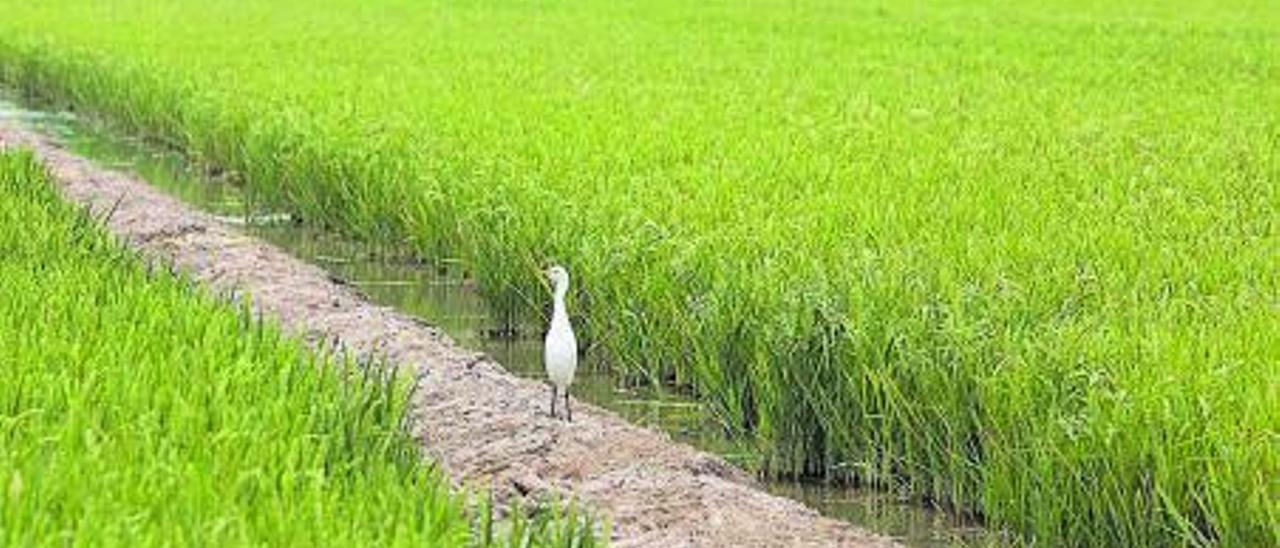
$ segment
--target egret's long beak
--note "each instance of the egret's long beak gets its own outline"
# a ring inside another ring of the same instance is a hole
[[[550,292],[552,289],[550,282],[550,268],[535,268],[534,270],[537,278],[546,291]]]
[[[541,266],[534,260],[530,257],[525,257],[526,267],[530,275],[534,276],[538,280],[541,285],[549,291],[551,290],[550,285],[549,274],[550,268],[546,266]]]

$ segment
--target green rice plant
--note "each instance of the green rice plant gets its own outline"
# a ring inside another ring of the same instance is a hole
[[[496,309],[518,324],[538,321],[543,299],[535,268],[555,259],[575,273],[577,319],[593,352],[625,374],[691,388],[714,407],[729,432],[758,440],[763,467],[778,474],[819,475],[897,488],[1053,544],[1280,544],[1280,227],[1280,40],[1277,9],[1255,0],[1153,2],[941,0],[901,3],[821,0],[718,2],[559,0],[534,2],[278,1],[170,2],[0,2],[0,81],[110,119],[128,131],[164,142],[239,176],[252,194],[322,225],[375,241],[409,244],[427,258],[461,258]]]
[[[468,514],[464,495],[451,493],[446,479],[425,461],[403,429],[408,390],[391,368],[371,364],[363,368],[318,358],[249,311],[227,306],[183,278],[144,265],[99,229],[94,219],[60,201],[31,153],[0,153],[0,409],[0,546],[91,546],[256,545],[289,546],[483,546],[507,544],[509,536],[472,536],[472,522],[493,520],[489,514]],[[522,546],[584,546],[595,542],[589,523],[581,515],[548,516],[522,523]]]
[[[577,506],[551,501],[535,501],[532,505],[518,499],[506,509],[507,519],[497,520],[492,499],[485,499],[478,510],[474,531],[475,542],[487,546],[502,546],[517,548],[531,545],[535,541],[549,542],[554,545],[578,548],[592,548],[601,544],[594,531],[587,529],[593,524],[590,516],[583,516]]]

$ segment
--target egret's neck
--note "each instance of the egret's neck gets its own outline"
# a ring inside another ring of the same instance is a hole
[[[553,321],[559,319],[567,319],[567,314],[566,310],[565,299],[567,292],[567,284],[563,283],[560,283],[555,286],[554,291]]]

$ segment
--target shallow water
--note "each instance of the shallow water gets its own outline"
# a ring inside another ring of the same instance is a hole
[[[13,95],[0,93],[0,120],[15,120],[56,138],[80,154],[106,166],[128,170],[182,200],[217,215],[311,263],[319,265],[359,289],[373,301],[416,316],[444,330],[462,346],[487,353],[513,373],[535,379],[543,378],[540,338],[495,336],[501,325],[468,282],[447,259],[428,266],[395,252],[389,252],[292,222],[288,216],[255,207],[235,184],[193,171],[183,156],[135,139],[126,138],[68,112],[21,107]],[[774,493],[802,501],[827,516],[848,521],[915,546],[983,546],[1009,543],[1005,536],[979,529],[947,513],[919,506],[888,493],[823,483],[772,481],[766,485]],[[592,364],[589,355],[573,384],[575,397],[618,412],[632,422],[664,430],[674,438],[715,453],[749,469],[756,458],[749,444],[727,439],[698,401],[674,391],[622,385],[620,380]]]

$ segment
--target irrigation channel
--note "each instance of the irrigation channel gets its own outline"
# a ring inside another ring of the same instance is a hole
[[[158,188],[304,260],[319,265],[336,278],[357,287],[372,301],[420,318],[443,330],[462,346],[487,353],[514,375],[537,379],[543,378],[540,332],[521,329],[521,335],[509,336],[463,274],[460,264],[446,260],[427,264],[400,250],[377,247],[299,223],[285,214],[275,214],[254,205],[236,183],[193,170],[183,154],[115,132],[106,124],[62,110],[35,106],[0,88],[0,121],[15,121],[58,140],[73,151],[106,167],[132,172]],[[914,546],[988,546],[1008,543],[1008,537],[978,527],[946,512],[923,507],[898,494],[815,481],[766,480],[765,486],[774,494],[798,500],[829,517],[847,521]],[[590,356],[575,378],[574,396],[618,413],[631,422],[667,432],[674,439],[717,454],[749,470],[755,458],[749,445],[726,438],[700,403],[688,395],[658,387],[624,386],[623,381],[590,361]]]

